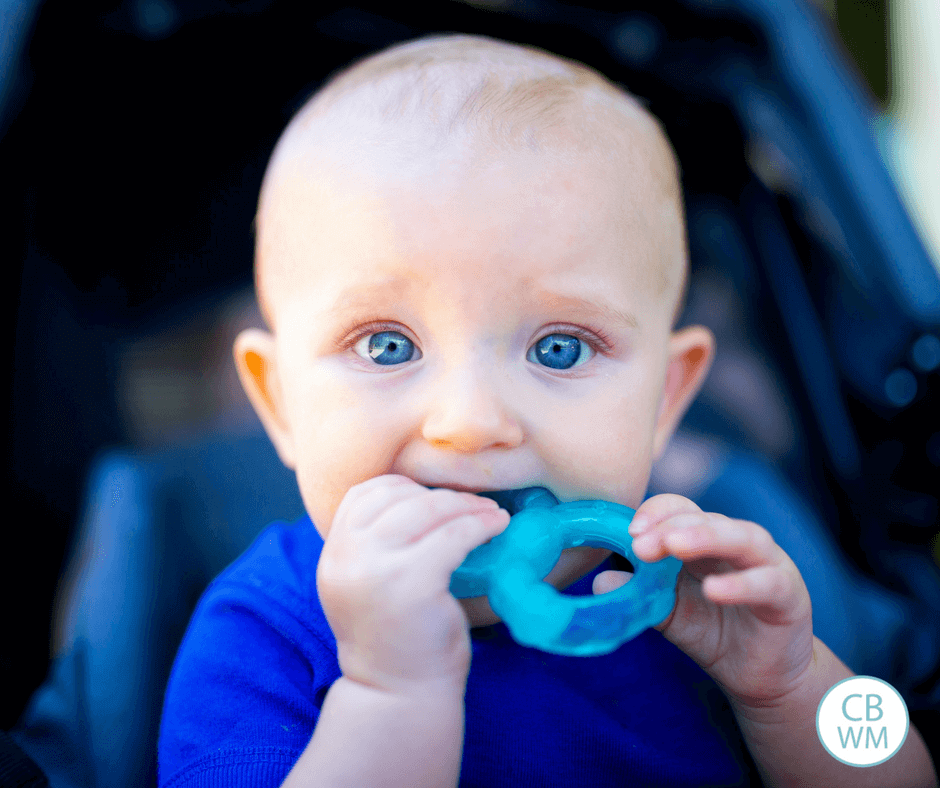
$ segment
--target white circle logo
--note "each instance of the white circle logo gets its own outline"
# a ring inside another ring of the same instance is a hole
[[[829,689],[819,704],[816,722],[819,739],[831,756],[846,764],[862,767],[874,766],[892,758],[903,744],[909,731],[909,716],[905,702],[896,689],[883,680],[869,676],[854,676],[839,682]]]

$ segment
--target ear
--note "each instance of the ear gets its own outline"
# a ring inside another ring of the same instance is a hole
[[[278,373],[275,336],[261,329],[252,328],[243,331],[237,336],[233,349],[236,368],[243,387],[284,465],[291,469],[295,469],[295,458],[292,434],[286,412]]]
[[[654,436],[653,455],[655,460],[659,458],[685,412],[702,386],[713,359],[715,350],[715,340],[710,330],[702,326],[692,326],[672,334],[669,345],[669,356],[661,402]]]

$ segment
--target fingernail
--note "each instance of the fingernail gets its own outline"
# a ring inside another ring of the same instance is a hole
[[[638,550],[643,551],[646,546],[652,544],[652,536],[648,534],[647,536],[643,536],[636,539],[633,544],[633,548],[634,552]]]
[[[485,518],[489,522],[493,524],[508,523],[510,517],[508,511],[498,508],[491,511],[484,511],[479,513],[481,517]]]
[[[635,516],[628,528],[628,533],[632,536],[636,537],[646,531],[649,525],[648,519],[643,515]]]
[[[466,495],[472,497],[475,501],[488,508],[499,508],[498,504],[495,500],[477,495],[472,493],[466,493]]]

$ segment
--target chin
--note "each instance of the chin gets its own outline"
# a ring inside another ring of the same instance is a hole
[[[584,546],[564,550],[557,564],[543,580],[558,590],[562,591],[595,568],[612,554],[610,550]],[[463,608],[471,627],[480,627],[500,623],[501,619],[492,609],[486,596],[457,599]]]
[[[611,555],[611,551],[605,548],[598,548],[587,546],[565,549],[555,566],[543,580],[559,590],[563,590],[598,566]]]

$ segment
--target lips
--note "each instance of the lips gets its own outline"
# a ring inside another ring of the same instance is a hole
[[[428,485],[430,489],[443,488],[472,493],[495,501],[512,516],[518,513],[521,509],[533,506],[550,506],[559,502],[550,491],[543,487],[529,487],[500,490],[485,490],[473,489],[460,485]]]

